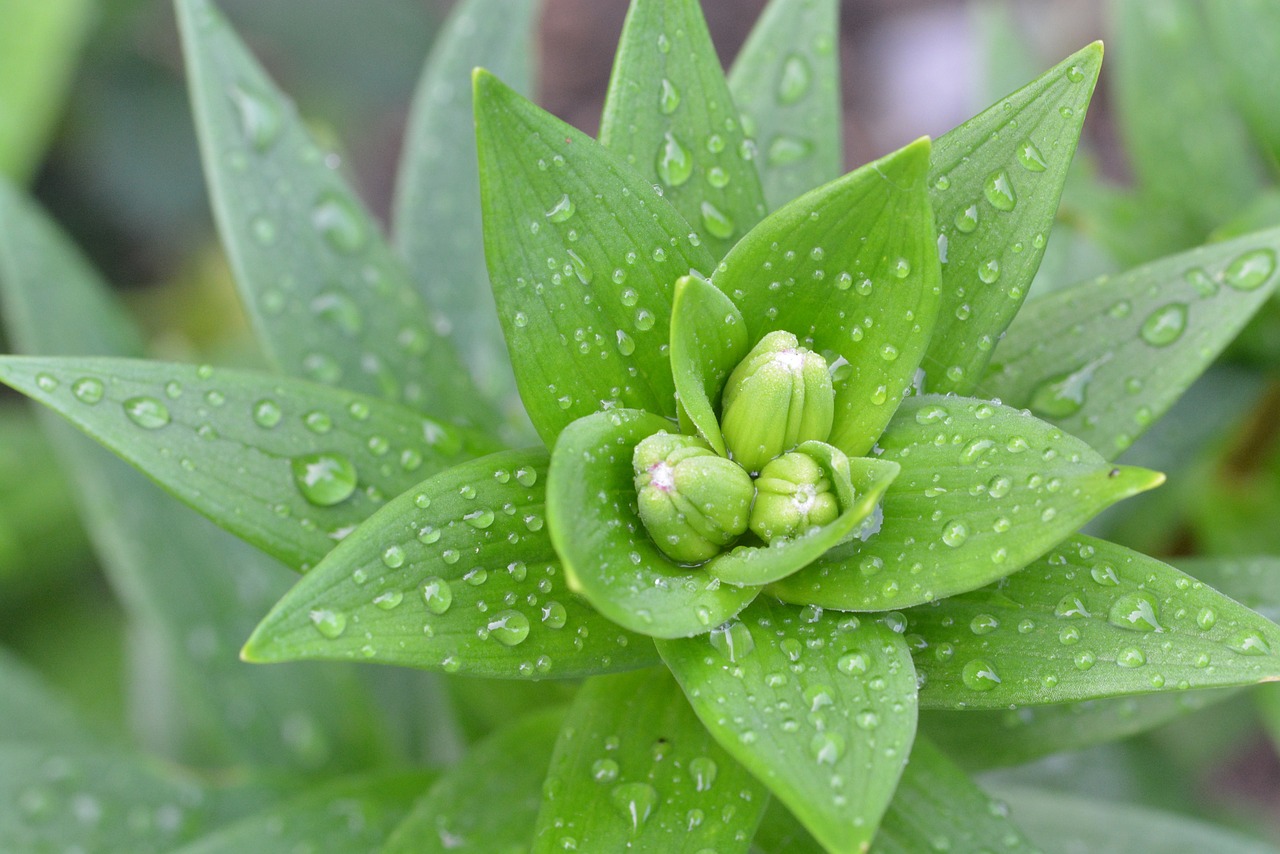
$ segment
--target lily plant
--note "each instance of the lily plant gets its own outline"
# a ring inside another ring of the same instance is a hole
[[[278,373],[107,358],[3,357],[0,380],[47,405],[210,519],[302,575],[244,644],[246,661],[353,660],[512,680],[584,680],[569,708],[518,719],[426,790],[386,848],[533,846],[533,850],[900,851],[1026,848],[1021,829],[948,756],[957,746],[1013,738],[1001,711],[1020,708],[1043,747],[1062,704],[1142,695],[1139,702],[1280,678],[1280,627],[1162,561],[1077,532],[1104,508],[1162,483],[1162,474],[1113,461],[1168,409],[1275,289],[1280,231],[1255,232],[1023,304],[1043,253],[1103,55],[1091,44],[958,128],[841,174],[835,0],[773,0],[726,77],[695,0],[633,0],[622,37],[597,140],[561,122],[482,69],[472,78],[483,244],[498,324],[478,316],[489,285],[451,272],[447,233],[415,233],[413,222],[434,204],[431,170],[449,170],[430,136],[414,136],[397,206],[397,253],[208,0],[178,0],[191,89],[215,213],[251,322]],[[3,249],[18,259],[45,226],[10,192]],[[501,372],[489,371],[503,345],[536,443],[508,413]],[[454,19],[482,29],[503,3],[469,0]],[[423,103],[466,103],[464,78],[427,88]],[[522,1],[508,30],[526,26],[531,4]],[[1168,716],[1167,702],[1137,716],[1153,723]],[[1095,738],[1120,734],[1111,717]]]

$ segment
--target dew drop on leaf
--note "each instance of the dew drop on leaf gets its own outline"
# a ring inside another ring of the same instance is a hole
[[[720,239],[726,239],[733,235],[736,226],[732,220],[709,201],[702,201],[701,206],[701,212],[703,224],[707,232]]]
[[[688,767],[689,774],[693,781],[696,791],[703,792],[710,790],[715,783],[718,772],[718,767],[715,761],[709,757],[699,756],[690,761]]]
[[[1268,655],[1271,651],[1268,643],[1257,632],[1247,631],[1234,636],[1227,641],[1227,647],[1240,654],[1250,656],[1257,656]]]
[[[1039,149],[1028,137],[1020,143],[1017,149],[1017,160],[1027,170],[1033,172],[1042,172],[1046,170],[1047,163]]]
[[[162,402],[154,398],[146,396],[141,396],[127,399],[123,405],[126,414],[130,421],[143,429],[154,430],[162,428],[170,423],[171,417],[168,409]]]
[[[675,112],[679,105],[681,100],[680,94],[677,88],[669,79],[663,78],[660,84],[660,89],[658,103],[660,112],[664,115],[670,115]]]
[[[104,395],[104,387],[102,382],[95,378],[87,377],[79,379],[73,383],[72,388],[73,395],[82,403],[90,405],[98,403]]]
[[[258,426],[268,429],[275,427],[281,421],[283,413],[279,406],[275,401],[265,398],[258,401],[253,405],[252,416],[254,421]]]
[[[628,821],[633,830],[637,830],[647,822],[657,805],[658,795],[653,786],[647,783],[636,782],[621,784],[615,787],[610,794],[611,801],[624,819]]]
[[[1237,290],[1248,291],[1257,289],[1271,277],[1276,265],[1275,253],[1268,249],[1258,249],[1240,255],[1229,264],[1223,274],[1223,279],[1227,285]]]
[[[568,220],[574,215],[576,208],[573,202],[567,194],[563,194],[557,202],[545,212],[545,217],[554,223],[562,223]]]
[[[279,136],[282,126],[282,118],[278,109],[272,102],[260,94],[247,87],[237,85],[229,88],[228,93],[235,108],[241,130],[247,142],[259,153],[268,151]]]
[[[664,133],[664,140],[658,151],[656,165],[658,177],[667,187],[678,187],[687,182],[692,174],[693,160],[689,151],[675,136],[671,131]]]
[[[513,610],[503,610],[493,615],[488,623],[487,628],[492,638],[509,647],[518,645],[528,637],[530,630],[530,621],[523,613]]]
[[[1000,684],[1001,680],[993,667],[988,661],[981,659],[973,659],[964,665],[961,676],[963,683],[972,690],[983,692],[991,690]]]
[[[422,596],[427,609],[433,614],[442,615],[448,611],[453,601],[453,591],[447,580],[433,575],[423,583]]]
[[[345,196],[334,192],[326,192],[319,197],[312,209],[312,224],[333,249],[344,254],[354,254],[364,248],[368,238],[367,228],[356,208],[354,202]]]
[[[333,506],[345,500],[354,493],[357,483],[356,468],[349,458],[341,454],[330,452],[317,452],[296,457],[291,460],[291,467],[295,483],[301,495],[311,504],[323,507]]]
[[[732,621],[713,630],[710,635],[710,643],[729,663],[736,663],[746,658],[755,648],[754,638],[748,626],[740,621]]]
[[[803,98],[809,89],[812,77],[812,72],[806,59],[798,54],[792,54],[784,61],[778,83],[776,95],[779,104],[784,106],[795,104]]]
[[[796,163],[809,157],[813,150],[813,145],[810,141],[786,135],[780,135],[773,138],[766,149],[766,160],[769,165],[775,167]]]
[[[1176,342],[1184,332],[1187,324],[1187,304],[1174,302],[1153,311],[1145,320],[1140,330],[1141,337],[1148,344],[1155,347],[1164,347]]]
[[[1012,211],[1016,205],[1016,194],[1008,174],[1005,170],[1001,169],[990,174],[984,182],[984,194],[990,204],[997,209],[1003,211]]]
[[[346,628],[347,618],[343,612],[326,609],[316,609],[309,612],[309,617],[312,623],[319,633],[329,639],[335,639],[342,635]]]

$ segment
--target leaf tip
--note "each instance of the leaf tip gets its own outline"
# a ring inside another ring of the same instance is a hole
[[[1166,480],[1166,475],[1161,472],[1133,466],[1116,466],[1107,471],[1107,477],[1113,484],[1120,497],[1129,497],[1155,488],[1163,484]]]

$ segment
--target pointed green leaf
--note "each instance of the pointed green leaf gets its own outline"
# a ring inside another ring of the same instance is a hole
[[[447,323],[474,381],[496,401],[515,397],[515,383],[495,308],[484,259],[470,74],[475,65],[487,67],[519,91],[528,92],[533,74],[531,51],[537,0],[471,0],[457,4],[442,27],[418,82],[400,161],[394,204],[395,242],[421,292]]]
[[[307,571],[350,531],[387,500],[447,466],[488,449],[488,442],[394,403],[307,382],[265,374],[137,360],[104,359],[0,358],[0,380],[46,405],[216,523],[295,568]]]
[[[459,763],[448,770],[415,805],[379,850],[384,854],[441,854],[449,851],[471,854],[524,850],[533,834],[542,794],[542,787],[564,713],[560,708],[525,716],[477,744]]]
[[[431,772],[383,771],[338,780],[313,788],[261,812],[216,830],[176,850],[175,854],[239,854],[246,851],[282,851],[305,850],[319,854],[344,854],[348,852],[376,850],[407,813],[413,802],[430,784],[435,775]]]
[[[630,410],[613,410],[579,419],[563,431],[553,453],[547,493],[548,522],[552,541],[563,562],[570,587],[583,595],[602,615],[633,631],[656,637],[681,637],[704,633],[738,612],[754,598],[759,589],[722,584],[701,567],[676,564],[655,546],[638,514],[633,457],[635,445],[648,436],[674,427],[669,421],[652,414]]]
[[[1280,118],[1273,106],[1280,100],[1280,66],[1276,63],[1280,54],[1280,8],[1267,0],[1232,0],[1201,4],[1217,59],[1225,68],[1226,90],[1249,126],[1255,141],[1269,156],[1273,168],[1280,165]]]
[[[722,258],[732,245],[756,224],[765,213],[765,204],[754,160],[754,149],[747,140],[697,0],[636,0],[630,7],[619,45],[601,122],[600,141],[652,183],[661,184],[663,194],[691,226],[716,259]]]
[[[448,341],[439,334],[439,320],[422,301],[403,268],[382,237],[378,226],[336,170],[336,157],[322,152],[285,96],[279,92],[209,0],[177,0],[177,9],[198,136],[215,216],[248,313],[266,352],[284,371],[375,396],[397,400],[453,420],[487,424],[489,411],[475,391]]]
[[[533,848],[537,854],[574,849],[581,851],[688,851],[747,852],[756,825],[768,801],[768,791],[711,738],[668,673],[660,668],[629,674],[596,678],[585,684],[566,717],[548,772]]]
[[[843,357],[850,365],[836,376],[835,422],[829,442],[852,457],[865,454],[887,423],[912,382],[934,324],[938,296],[938,264],[931,213],[923,185],[929,150],[928,140],[921,140],[811,192],[771,215],[733,249],[711,279],[742,310],[753,343],[772,330],[787,329],[813,349]]]
[[[260,766],[301,769],[363,767],[385,755],[381,717],[352,670],[284,668],[272,672],[235,661],[235,649],[252,628],[255,614],[262,613],[285,591],[289,576],[284,567],[175,502],[126,464],[91,443],[51,412],[43,413],[55,447],[74,484],[73,495],[114,590],[140,634],[154,639],[141,670],[160,684],[173,686],[148,703],[148,715],[159,707],[173,710],[147,731],[152,744],[172,756],[212,765],[248,761]],[[137,355],[140,337],[96,274],[34,205],[19,198],[0,180],[0,293],[11,339],[27,352]]]
[[[351,659],[504,678],[571,677],[652,664],[655,653],[646,639],[624,632],[563,587],[559,562],[544,526],[545,450],[504,452],[454,467],[427,480],[386,505],[352,533],[286,595],[256,629],[242,653],[248,660]]]
[[[780,580],[802,569],[834,547],[857,533],[877,509],[884,494],[901,470],[897,463],[865,458],[849,459],[831,446],[816,442],[805,442],[795,450],[810,453],[830,475],[843,509],[839,517],[827,525],[793,538],[777,540],[769,545],[741,546],[714,558],[707,563],[706,572],[730,584],[762,585]]]
[[[920,730],[968,769],[977,769],[1022,764],[1054,754],[1068,752],[1111,742],[1154,729],[1190,713],[1222,701],[1238,693],[1237,689],[1213,689],[1173,693],[1149,694],[1101,700],[987,711],[926,711],[921,713]]]
[[[1032,846],[996,802],[981,789],[941,751],[926,739],[917,736],[900,783],[873,843],[872,850],[876,854],[911,854],[931,850],[1002,852],[1032,854],[1040,850]]]
[[[1171,560],[1178,568],[1247,607],[1274,621],[1280,618],[1280,557],[1270,556],[1237,557],[1217,556],[1206,556],[1195,558],[1177,558]]]
[[[1123,0],[1112,5],[1116,49],[1112,86],[1117,124],[1140,189],[1150,198],[1149,213],[1185,230],[1183,239],[1197,240],[1233,216],[1255,192],[1260,180],[1243,122],[1227,96],[1224,64],[1207,43],[1203,4],[1192,0],[1168,0],[1153,4],[1144,0]]]
[[[881,460],[897,462],[903,469],[883,499],[884,521],[879,531],[863,542],[852,542],[833,550],[806,569],[774,586],[777,593],[788,601],[852,610],[888,610],[931,601],[981,587],[1026,566],[1107,506],[1163,482],[1163,475],[1143,469],[1111,466],[1084,443],[1023,412],[984,401],[947,396],[923,395],[906,400],[878,444]]]
[[[1081,850],[1096,854],[1132,854],[1139,851],[1157,851],[1163,854],[1275,854],[1275,847],[1225,828],[1190,819],[1178,814],[1109,801],[1088,799],[1062,793],[1021,787],[1015,789],[998,789],[995,793],[1008,807],[1011,819],[1037,845],[1050,854],[1070,854]]]
[[[697,277],[683,277],[676,282],[672,314],[670,352],[673,377],[683,419],[690,421],[698,433],[722,456],[727,455],[718,420],[721,396],[728,376],[749,351],[745,320],[727,296],[705,280]]]
[[[970,394],[975,387],[991,355],[992,348],[1019,309],[1039,266],[1102,60],[1102,43],[1096,42],[1064,60],[1031,83],[934,142],[928,184],[939,231],[938,248],[942,261],[942,294],[937,326],[925,360],[930,391]]]
[[[907,611],[908,632],[918,636],[916,662],[925,677],[920,703],[927,708],[994,709],[1196,688],[1241,686],[1280,678],[1280,627],[1160,561],[1100,540],[1076,535],[1027,568],[996,585]]]
[[[692,270],[709,273],[713,260],[676,211],[647,182],[597,143],[524,99],[484,72],[477,72],[475,96],[486,254],[499,312],[521,395],[533,423],[548,446],[569,422],[609,406],[625,406],[675,416],[674,390],[667,351],[674,282]]]
[[[768,206],[771,210],[838,176],[842,170],[842,133],[839,85],[838,26],[839,3],[833,0],[800,3],[792,0],[774,0],[765,9],[736,58],[729,76],[729,85],[747,133],[758,145],[756,161]]]
[[[980,388],[982,394],[1031,411],[1085,441],[1108,457],[1115,457],[1160,416],[1214,360],[1276,288],[1276,254],[1280,249],[1280,229],[1271,229],[1167,258],[1114,277],[1106,277],[1055,293],[1029,304],[1010,327]]]
[[[765,596],[707,637],[662,641],[657,646],[704,724],[728,752],[760,778],[829,851],[858,851],[872,838],[902,773],[916,729],[916,676],[905,640],[883,625],[853,616],[787,605]]]

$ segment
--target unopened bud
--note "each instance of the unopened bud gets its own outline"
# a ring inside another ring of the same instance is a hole
[[[757,493],[749,522],[750,529],[766,542],[781,538],[793,538],[815,527],[828,524],[838,517],[840,510],[830,479],[820,464],[805,453],[794,452],[782,455],[766,464],[755,482]]]

